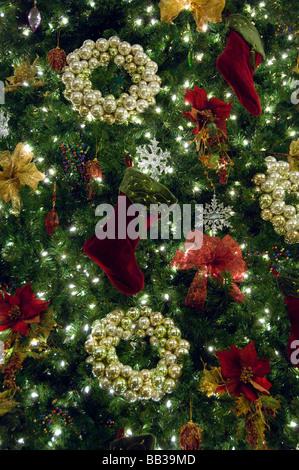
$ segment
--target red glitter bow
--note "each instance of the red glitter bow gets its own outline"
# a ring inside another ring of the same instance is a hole
[[[242,257],[241,249],[237,242],[228,235],[221,240],[216,237],[210,237],[196,230],[191,230],[188,235],[185,245],[185,252],[178,249],[171,263],[171,267],[175,267],[178,269],[189,269],[200,268],[195,275],[188,292],[185,303],[186,306],[204,310],[204,306],[207,293],[207,280],[209,275],[216,279],[219,283],[223,284],[223,272],[228,271],[234,280],[230,294],[238,303],[242,303],[246,298],[244,294],[240,291],[236,283],[242,281],[248,267]],[[200,249],[191,243],[196,239],[200,239],[201,235],[203,242]]]

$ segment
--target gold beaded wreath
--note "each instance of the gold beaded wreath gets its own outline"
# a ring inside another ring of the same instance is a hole
[[[73,103],[73,107],[84,117],[88,117],[114,124],[123,124],[135,118],[139,113],[143,113],[149,106],[155,104],[155,95],[159,94],[161,81],[160,77],[156,75],[158,68],[157,63],[151,60],[140,45],[136,44],[131,46],[127,41],[121,41],[117,36],[113,36],[108,39],[100,38],[96,41],[86,40],[81,47],[68,54],[66,60],[68,65],[63,68],[62,80],[66,87],[64,95]],[[91,82],[89,78],[93,70],[101,66],[106,68],[112,59],[119,68],[124,68],[131,77],[133,84],[129,89],[129,93],[122,93],[117,100],[112,94],[103,97],[100,90],[93,90]]]
[[[189,354],[190,345],[188,341],[181,339],[181,332],[172,319],[164,317],[160,312],[153,312],[151,308],[147,307],[138,308],[134,307],[125,312],[121,310],[115,310],[111,312],[104,318],[93,323],[91,332],[85,344],[85,349],[90,355],[87,360],[92,366],[93,375],[99,379],[99,384],[103,389],[112,391],[116,394],[122,396],[129,402],[133,402],[139,399],[159,401],[165,393],[170,393],[174,391],[182,372],[181,358]],[[126,340],[143,339],[147,336],[151,337],[149,341],[152,346],[157,348],[160,359],[155,369],[134,370],[131,366],[122,364],[117,356],[116,347],[122,339]]]

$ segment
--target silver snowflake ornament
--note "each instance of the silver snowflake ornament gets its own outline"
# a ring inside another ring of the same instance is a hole
[[[225,227],[231,227],[231,223],[228,219],[232,216],[232,206],[224,207],[223,203],[218,203],[217,197],[214,192],[212,200],[210,204],[205,204],[203,208],[203,219],[202,221],[205,228],[212,231],[213,236],[215,236],[218,230],[222,230],[224,226]]]
[[[173,169],[169,166],[169,162],[171,155],[169,151],[164,151],[158,146],[159,142],[155,139],[152,139],[147,147],[146,145],[137,147],[136,152],[139,156],[139,159],[137,163],[138,168],[143,172],[149,174],[152,178],[157,179],[163,174],[171,173]]]
[[[7,115],[6,116],[2,110],[0,112],[0,139],[9,135],[9,131],[8,124],[9,118]]]

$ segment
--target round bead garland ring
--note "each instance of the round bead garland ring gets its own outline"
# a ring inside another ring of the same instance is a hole
[[[161,79],[156,74],[159,66],[145,54],[141,45],[136,44],[131,46],[128,42],[120,40],[116,35],[107,39],[101,38],[96,41],[90,40],[84,41],[83,46],[67,55],[67,65],[63,70],[62,80],[66,87],[65,97],[73,103],[74,109],[84,117],[88,117],[114,124],[123,124],[135,118],[137,114],[142,113],[156,102],[154,97],[160,92]],[[112,59],[118,67],[125,69],[132,79],[133,85],[129,88],[128,93],[123,93],[117,98],[110,94],[104,97],[100,90],[94,90],[89,78],[93,70],[99,67],[107,67]]]
[[[92,331],[85,344],[85,349],[90,355],[86,361],[92,364],[93,375],[99,379],[100,386],[106,390],[112,390],[115,394],[120,395],[129,402],[133,402],[139,399],[159,401],[164,394],[173,392],[182,373],[181,359],[189,353],[190,346],[189,342],[181,338],[181,332],[171,318],[166,318],[159,312],[154,312],[148,307],[134,308],[125,312],[121,310],[112,311],[103,319],[95,321],[92,326]],[[151,346],[156,347],[160,358],[155,369],[134,370],[131,366],[122,364],[117,356],[116,347],[122,339],[127,340],[143,339],[148,335]]]

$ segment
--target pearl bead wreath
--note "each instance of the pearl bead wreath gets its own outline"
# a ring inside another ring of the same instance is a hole
[[[85,350],[91,355],[87,358],[87,362],[92,364],[93,375],[99,379],[100,387],[121,396],[129,402],[134,402],[138,400],[150,400],[159,401],[165,393],[170,393],[174,391],[182,372],[181,358],[189,354],[190,345],[188,341],[181,339],[181,332],[171,318],[166,318],[159,312],[153,312],[151,308],[147,307],[138,308],[134,307],[125,312],[121,310],[112,311],[103,319],[95,321],[92,326],[92,331],[85,344]],[[157,348],[160,359],[155,369],[144,369],[140,371],[133,370],[131,366],[122,364],[119,360],[116,351],[116,347],[121,340],[143,339],[149,335],[149,341],[152,346]]]
[[[141,45],[136,44],[131,46],[128,42],[120,40],[116,35],[107,39],[101,38],[96,41],[86,40],[81,47],[68,54],[66,60],[68,65],[63,68],[62,80],[66,87],[64,94],[66,98],[72,102],[75,110],[79,112],[83,117],[89,117],[112,124],[122,124],[135,119],[137,115],[156,103],[155,97],[160,91],[161,78],[156,75],[159,66],[145,54]],[[117,100],[112,94],[103,97],[101,91],[93,89],[89,77],[94,69],[101,66],[106,68],[109,64],[112,59],[116,65],[125,69],[131,77],[133,84],[129,89],[129,93],[122,93]]]
[[[295,197],[299,198],[299,171],[295,170],[291,170],[289,163],[286,161],[277,161],[274,156],[269,156],[264,160],[267,168],[266,174],[262,173],[258,173],[253,177],[254,189],[255,194],[259,196],[259,203],[261,210],[261,216],[263,220],[271,222],[276,233],[280,235],[284,235],[284,241],[288,244],[292,244],[299,243],[299,199],[297,204],[291,205],[285,203],[285,198],[287,194],[291,194]]]

